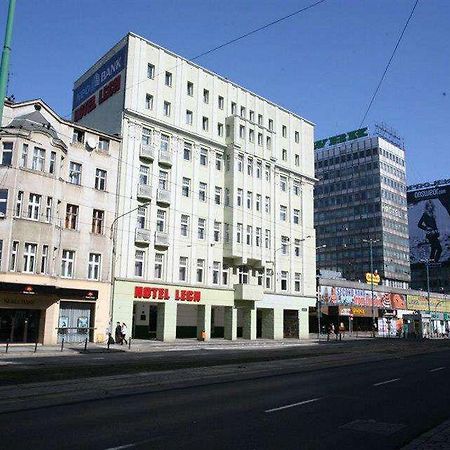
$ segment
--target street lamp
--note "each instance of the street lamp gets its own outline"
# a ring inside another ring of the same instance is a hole
[[[363,239],[363,242],[368,243],[369,243],[370,254],[370,258],[371,290],[371,298],[372,320],[372,325],[373,337],[375,337],[375,326],[374,305],[374,295],[373,264],[373,244],[378,242],[381,240],[377,239],[373,239],[372,238],[368,239]]]
[[[431,336],[431,314],[430,293],[430,279],[429,268],[430,260],[428,259],[423,259],[419,261],[423,263],[424,263],[426,268],[426,275],[427,295],[427,301],[429,318],[428,335]]]
[[[321,323],[320,318],[321,320],[321,305],[320,292],[319,275],[317,275],[317,310],[318,330],[318,339],[320,342],[320,337]],[[317,250],[321,248],[325,248],[328,246],[325,244],[319,246],[317,246],[316,249]]]

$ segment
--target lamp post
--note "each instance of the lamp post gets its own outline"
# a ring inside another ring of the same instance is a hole
[[[318,340],[320,341],[321,321],[321,306],[320,291],[320,287],[319,280],[320,278],[318,274],[317,276],[317,311],[318,331]],[[328,246],[325,244],[320,246],[316,247],[316,251],[317,250],[321,248],[325,248]]]
[[[375,336],[375,326],[374,305],[374,285],[373,274],[374,276],[373,269],[373,244],[379,242],[379,239],[375,239],[369,238],[371,239],[363,239],[363,243],[364,242],[369,244],[370,268],[371,282],[371,298],[372,320],[372,334],[374,338]]]

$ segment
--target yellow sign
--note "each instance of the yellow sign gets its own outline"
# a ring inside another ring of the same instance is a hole
[[[373,284],[371,283],[378,285],[380,282],[380,277],[378,273],[373,273],[375,274],[370,273],[366,273],[365,276],[366,278],[366,282],[369,284]]]
[[[407,295],[407,309],[413,310],[428,311],[428,300],[426,296]],[[430,308],[431,312],[450,312],[450,300],[441,300],[436,298],[430,297]]]

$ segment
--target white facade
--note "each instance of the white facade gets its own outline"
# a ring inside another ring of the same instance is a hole
[[[129,34],[76,82],[74,89],[74,115],[81,123],[122,135],[123,142],[120,166],[119,203],[117,229],[115,279],[134,285],[181,286],[203,291],[199,307],[205,302],[212,306],[242,309],[243,316],[251,309],[249,336],[253,337],[258,308],[270,310],[279,320],[285,310],[302,311],[300,335],[307,336],[307,307],[315,304],[315,234],[313,224],[313,187],[314,181],[313,124],[257,95],[134,34]],[[115,292],[115,319],[131,323],[133,299]],[[104,100],[103,81],[107,87],[108,99]],[[109,88],[120,83],[120,90]],[[140,322],[135,310],[134,323]]]

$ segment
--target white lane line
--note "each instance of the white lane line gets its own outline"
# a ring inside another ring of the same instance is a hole
[[[134,444],[134,443],[132,444],[124,445],[116,447],[112,447],[105,450],[120,450],[134,447],[138,444]]]
[[[400,380],[400,378],[394,378],[396,379],[392,379],[377,383],[373,384],[373,386],[378,386],[394,382]]]
[[[287,405],[276,408],[265,410],[265,413],[269,413],[277,411],[294,407],[310,403],[315,402],[321,399],[322,398],[316,398],[308,400],[307,400],[300,402]]]
[[[439,371],[445,369],[445,367],[440,367],[436,368],[429,370],[429,372],[434,372]]]

